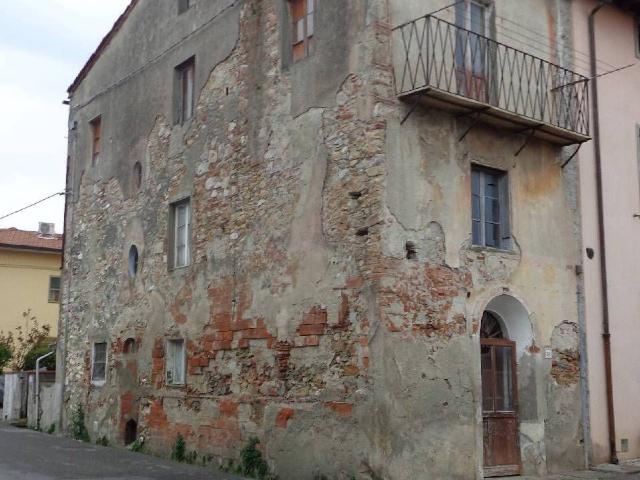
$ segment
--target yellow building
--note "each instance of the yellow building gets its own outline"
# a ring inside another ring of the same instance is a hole
[[[51,325],[51,336],[56,336],[59,312],[60,282],[60,271],[62,247],[62,236],[54,233],[53,224],[41,224],[38,232],[18,230],[14,228],[0,229],[0,330],[5,332],[14,331],[19,324],[26,330],[32,326],[32,317],[36,318],[39,325]],[[30,315],[23,314],[30,311]]]

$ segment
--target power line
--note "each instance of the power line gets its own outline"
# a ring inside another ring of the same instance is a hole
[[[31,204],[12,212],[0,217],[0,220],[2,220],[16,214],[21,212],[41,203],[54,197],[57,196],[65,195],[66,191],[61,191],[63,192],[57,192],[46,197]]]

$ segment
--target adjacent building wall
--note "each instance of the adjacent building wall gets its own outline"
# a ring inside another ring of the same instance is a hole
[[[49,280],[52,276],[57,277],[61,275],[60,269],[61,261],[60,254],[8,249],[0,249],[0,303],[2,307],[0,314],[0,329],[6,333],[10,331],[15,332],[15,328],[20,325],[25,333],[33,324],[32,317],[36,317],[39,325],[49,325],[51,329],[51,337],[56,335],[58,324],[59,304],[49,302]],[[30,311],[30,315],[25,316],[24,313]]]
[[[633,368],[640,363],[638,320],[640,316],[640,297],[636,273],[640,268],[640,252],[636,246],[640,233],[640,220],[634,217],[640,210],[638,143],[640,69],[633,67],[598,79],[604,200],[605,229],[614,396],[618,455],[621,460],[640,457],[640,413],[637,407],[637,400],[640,396],[640,381]],[[594,153],[592,143],[582,146],[579,156],[582,220],[584,278],[585,282],[590,421],[592,450],[591,463],[609,462],[609,447],[603,353],[602,348],[602,306],[598,233]],[[597,59],[615,67],[637,63],[637,32],[632,14],[607,5],[595,16]],[[598,3],[594,1],[573,1],[573,25],[575,49],[582,52],[589,52],[588,14]],[[628,451],[621,451],[621,439],[628,439]],[[612,69],[605,64],[599,63],[598,73]],[[595,255],[590,259],[586,254],[587,247],[593,249]]]

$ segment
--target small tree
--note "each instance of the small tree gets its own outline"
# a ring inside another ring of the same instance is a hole
[[[2,374],[4,369],[9,363],[12,359],[13,355],[10,344],[6,344],[1,338],[0,340],[0,374]]]
[[[35,368],[35,360],[48,351],[47,345],[49,338],[51,328],[48,324],[40,326],[36,317],[32,314],[30,308],[21,315],[28,327],[16,326],[15,334],[12,332],[5,333],[0,331],[0,350],[4,346],[11,354],[9,359],[3,366],[2,361],[3,355],[0,351],[0,371],[3,367],[8,365],[15,370],[25,370]],[[53,364],[49,365],[55,365],[55,359],[52,359]],[[29,364],[25,363],[29,356]],[[38,352],[32,352],[37,348]],[[32,360],[33,355],[37,355]],[[6,351],[4,355],[6,358]]]
[[[26,354],[23,361],[23,370],[35,370],[37,359],[51,351],[51,347],[47,343],[37,345],[32,348]],[[55,355],[51,355],[44,359],[40,364],[40,368],[45,368],[48,370],[55,370],[56,360]]]

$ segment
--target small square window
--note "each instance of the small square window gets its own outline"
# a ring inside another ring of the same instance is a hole
[[[190,230],[191,226],[190,211],[190,201],[187,199],[171,205],[171,240],[170,251],[172,258],[171,266],[174,268],[180,268],[189,265],[190,261]]]
[[[48,299],[49,303],[58,303],[60,299],[60,277],[49,277],[49,286]]]
[[[101,150],[101,134],[102,130],[101,125],[101,117],[98,117],[90,122],[91,131],[92,135],[92,154],[91,158],[93,167],[99,163]]]
[[[195,68],[195,56],[175,68],[175,122],[182,124],[192,118],[194,111],[194,103],[195,97],[194,90]]]
[[[104,382],[106,378],[107,349],[107,342],[98,342],[93,344],[91,378],[91,382],[97,383]]]
[[[185,345],[183,339],[172,339],[167,341],[166,370],[166,380],[168,385],[183,385],[185,382]]]
[[[511,245],[511,238],[509,224],[508,180],[506,172],[477,166],[473,166],[471,182],[472,214],[472,240],[474,245],[505,249],[509,249]]]
[[[178,13],[179,15],[187,11],[190,7],[190,0],[179,0],[177,1],[178,5]]]

